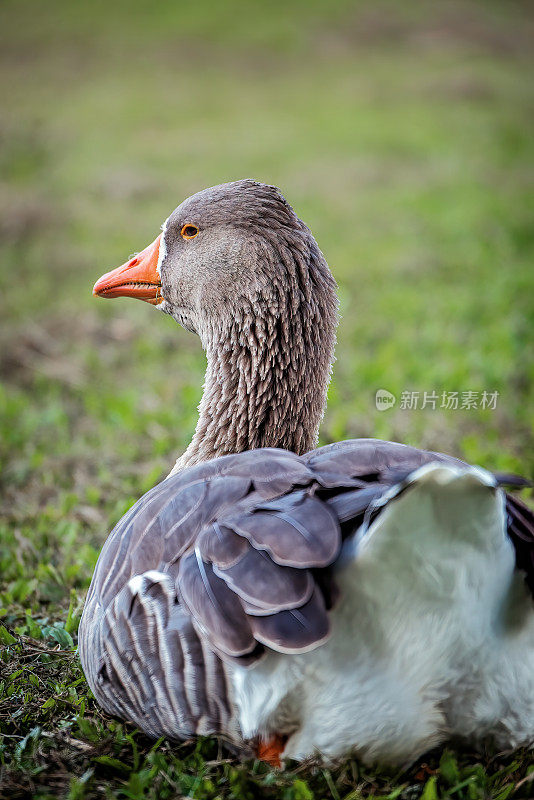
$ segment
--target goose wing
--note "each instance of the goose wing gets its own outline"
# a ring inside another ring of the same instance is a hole
[[[102,548],[87,597],[79,630],[79,655],[89,684],[97,700],[107,711],[133,722],[150,735],[184,738],[193,734],[232,732],[231,707],[224,665],[205,637],[200,636],[188,609],[179,602],[177,586],[180,561],[194,546],[199,533],[218,516],[233,508],[250,495],[261,501],[283,494],[296,486],[306,486],[312,479],[312,473],[298,457],[284,451],[271,449],[265,459],[258,451],[220,458],[194,467],[167,479],[144,495],[117,524]]]
[[[96,567],[80,627],[80,658],[90,685],[100,703],[111,712],[132,720],[151,735],[187,736],[193,733],[228,731],[231,727],[231,709],[224,660],[247,665],[260,658],[266,647],[290,654],[317,648],[329,636],[329,612],[337,596],[335,568],[344,541],[365,522],[372,522],[408,484],[410,474],[429,463],[466,466],[454,458],[401,445],[369,439],[348,441],[320,448],[302,457],[276,449],[257,450],[216,459],[172,476],[141,498],[117,525],[105,544]],[[516,497],[507,496],[508,532],[515,548],[517,566],[526,572],[529,585],[534,594],[534,516]]]
[[[420,468],[431,463],[462,470],[469,468],[465,463],[449,456],[393,443],[369,439],[342,442],[315,450],[302,458],[313,477],[304,488],[289,487],[282,494],[266,502],[253,492],[246,499],[227,509],[199,532],[195,545],[181,560],[178,581],[180,600],[189,610],[198,629],[224,658],[246,664],[261,657],[265,646],[283,653],[305,652],[318,646],[328,637],[330,630],[329,610],[337,596],[334,569],[343,541],[365,521],[369,523],[383,511],[388,502],[410,486],[410,476]],[[532,513],[511,495],[508,499],[509,533],[516,548],[517,566],[527,571],[527,579],[532,584],[534,573],[534,529]],[[518,481],[511,476],[495,477],[497,483]],[[258,451],[258,456],[268,461],[270,451]]]

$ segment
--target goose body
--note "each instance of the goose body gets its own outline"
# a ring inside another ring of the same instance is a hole
[[[501,488],[504,479],[449,456],[373,439],[352,440],[314,449],[332,361],[336,319],[335,284],[314,239],[276,189],[242,180],[200,193],[177,208],[152,246],[96,283],[95,292],[103,296],[132,295],[148,300],[200,335],[209,359],[196,436],[167,479],[143,496],[118,524],[101,549],[78,634],[81,663],[97,701],[111,713],[132,721],[150,735],[177,738],[217,732],[242,749],[259,740],[259,753],[275,762],[280,756],[301,759],[317,754],[330,759],[355,749],[362,758],[402,762],[455,735],[476,745],[491,739],[501,748],[534,743],[534,517],[528,508]]]

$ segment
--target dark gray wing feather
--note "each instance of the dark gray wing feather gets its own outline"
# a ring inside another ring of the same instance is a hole
[[[156,581],[144,575],[135,586],[130,582],[123,588],[105,611],[90,603],[84,612],[90,614],[94,624],[86,624],[80,633],[80,655],[87,677],[97,701],[109,712],[132,722],[150,735],[156,737],[186,738],[194,733],[216,733],[230,730],[232,713],[224,664],[196,631],[189,613],[176,602],[176,594],[171,580]]]
[[[247,551],[249,546],[247,540],[242,537],[229,528],[225,526],[223,522],[215,521],[202,529],[197,539],[197,545],[206,560],[219,564],[221,568],[225,569],[234,565],[244,556]]]
[[[402,444],[373,439],[357,439],[339,442],[319,448],[303,456],[303,460],[324,485],[343,486],[348,485],[348,479],[384,480],[390,478],[395,473],[402,472],[406,474],[411,472],[427,463],[436,462],[460,465],[464,463],[453,457],[443,454],[422,450]]]
[[[525,580],[534,599],[534,512],[515,496],[507,493],[506,502],[508,533],[515,550],[517,568],[525,572]]]
[[[275,611],[287,608],[293,608],[306,603],[313,591],[313,580],[308,570],[289,567],[282,567],[274,562],[266,552],[249,547],[245,555],[234,566],[224,569],[214,566],[216,574],[227,584],[229,588],[245,602],[265,610],[271,609]]]
[[[337,557],[341,544],[341,530],[335,512],[315,494],[317,482],[303,490],[296,490],[266,502],[257,491],[201,531],[197,539],[195,555],[183,557],[178,578],[180,596],[218,652],[233,657],[250,654],[259,642],[284,652],[297,652],[322,643],[328,631],[328,619],[321,588],[310,568],[328,567]],[[226,595],[221,586],[212,582],[215,576],[225,583],[234,603],[239,601],[240,607],[232,606],[233,615],[230,624],[223,600]],[[215,598],[212,593],[216,584],[220,592]]]
[[[208,636],[213,647],[230,656],[240,656],[251,652],[256,644],[240,599],[227,583],[215,574],[211,563],[203,561],[198,548],[183,558],[180,566],[179,579],[180,598],[204,634]]]
[[[296,567],[300,569],[311,567],[322,567],[331,564],[338,555],[341,541],[338,519],[332,509],[317,497],[305,490],[296,490],[284,496],[225,517],[224,524],[248,540],[255,548],[265,550],[277,564]]]
[[[327,639],[330,632],[329,619],[322,594],[319,588],[315,587],[311,597],[306,603],[298,608],[282,611],[271,615],[251,616],[250,620],[255,639],[267,646],[282,653],[294,653],[303,652],[316,647]]]

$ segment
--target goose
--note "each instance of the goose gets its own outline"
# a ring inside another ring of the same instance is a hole
[[[478,748],[489,741],[501,749],[532,745],[534,738],[534,514],[516,497],[503,491],[502,485],[524,486],[522,479],[495,474],[447,455],[376,439],[347,440],[316,448],[332,366],[338,314],[336,283],[313,236],[277,188],[247,179],[215,186],[189,197],[172,212],[153,244],[97,281],[93,293],[101,298],[134,297],[150,303],[199,336],[208,360],[194,438],[165,480],[144,494],[118,523],[101,549],[79,627],[79,654],[87,680],[98,703],[111,714],[130,721],[150,736],[181,740],[198,734],[217,734],[241,752],[280,766],[283,759],[323,758],[326,762],[351,752],[367,762],[406,763],[453,737]]]

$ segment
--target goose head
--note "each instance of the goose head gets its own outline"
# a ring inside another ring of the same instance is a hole
[[[179,462],[180,467],[211,457],[261,446],[282,446],[302,453],[316,444],[319,421],[323,413],[333,354],[337,316],[336,284],[311,232],[298,217],[277,188],[250,180],[241,180],[206,189],[184,200],[164,222],[161,234],[149,246],[120,267],[100,277],[92,292],[102,298],[129,296],[147,301],[199,336],[209,359],[195,440]]]

